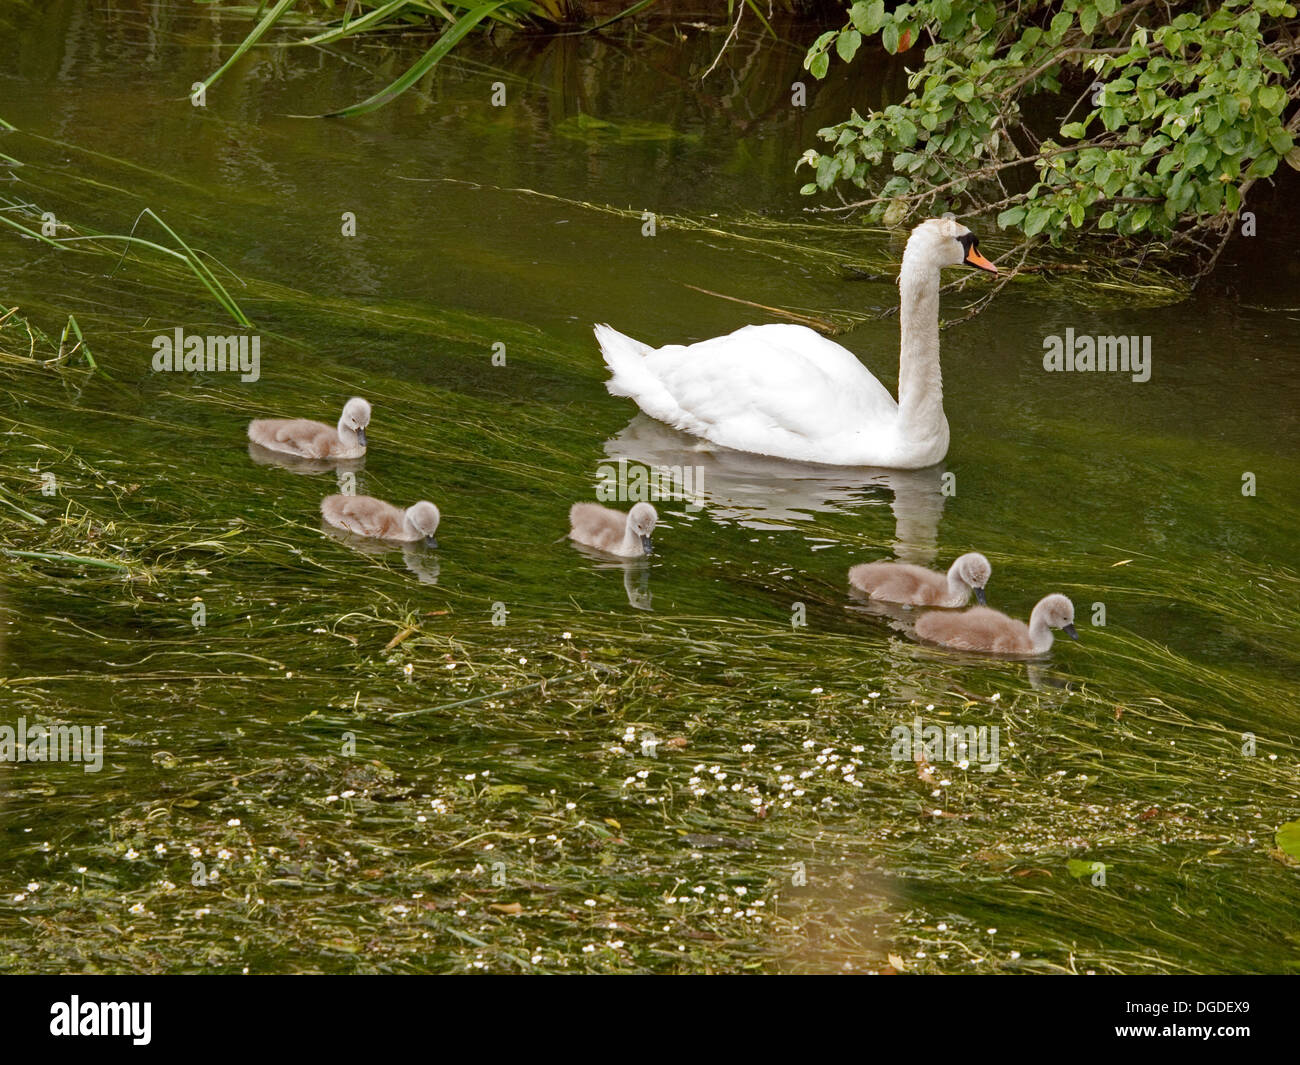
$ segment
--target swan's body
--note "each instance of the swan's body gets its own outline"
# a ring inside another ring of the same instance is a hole
[[[366,428],[370,420],[371,408],[367,400],[353,396],[345,405],[337,426],[333,427],[320,422],[304,419],[260,419],[252,421],[248,428],[248,437],[252,442],[270,450],[309,459],[348,459],[363,456],[366,450]]]
[[[1074,639],[1078,637],[1073,625],[1074,607],[1065,595],[1053,594],[1044,598],[1035,606],[1028,625],[991,608],[977,607],[958,613],[934,612],[925,614],[917,621],[916,632],[919,637],[954,649],[1015,656],[1036,656],[1044,654],[1051,648],[1053,641],[1052,628],[1060,628]]]
[[[947,452],[950,432],[943,412],[938,329],[940,268],[965,263],[997,271],[978,251],[971,232],[951,219],[931,219],[916,226],[908,240],[899,277],[901,338],[898,403],[850,351],[803,326],[784,324],[744,327],[728,335],[688,345],[668,345],[656,350],[605,325],[595,325],[595,333],[612,376],[606,387],[612,394],[632,397],[645,414],[725,447],[794,460],[839,465],[921,468],[939,462]]]
[[[577,542],[615,556],[626,558],[641,557],[652,553],[651,533],[657,521],[657,513],[651,503],[641,502],[634,505],[627,514],[592,503],[576,503],[570,510],[570,538]]]
[[[373,497],[336,494],[323,499],[320,508],[325,521],[336,528],[364,537],[397,542],[414,542],[423,540],[428,547],[437,547],[435,534],[441,518],[438,508],[430,502],[421,501],[404,510]]]
[[[991,576],[991,567],[987,559],[979,553],[968,553],[958,558],[945,574],[907,563],[883,562],[860,564],[851,568],[848,575],[850,584],[875,599],[902,604],[943,607],[964,607],[973,590],[980,604],[984,604],[984,589]]]

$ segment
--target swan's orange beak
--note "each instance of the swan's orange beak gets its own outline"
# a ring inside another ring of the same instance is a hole
[[[972,243],[965,256],[964,262],[970,265],[994,274],[998,273],[997,267],[979,252],[976,246]]]

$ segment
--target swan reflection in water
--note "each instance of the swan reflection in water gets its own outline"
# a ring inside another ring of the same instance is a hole
[[[365,469],[365,457],[333,459],[298,456],[269,449],[251,440],[248,447],[248,455],[257,465],[278,467],[297,474],[310,475],[332,472],[340,473],[340,491],[344,490],[342,474],[349,473],[354,476]]]
[[[378,556],[401,550],[407,569],[413,573],[422,584],[437,585],[440,572],[440,563],[438,554],[424,546],[422,542],[401,543],[364,537],[339,529],[322,520],[320,529],[328,536],[360,553]]]
[[[652,594],[648,587],[653,556],[631,559],[620,559],[583,544],[569,541],[571,547],[593,563],[593,569],[610,571],[622,570],[624,588],[629,604],[636,609],[652,611]]]
[[[656,471],[672,471],[671,477],[661,472],[657,479],[662,498],[685,498],[687,511],[706,509],[712,517],[757,530],[788,530],[806,526],[818,512],[849,512],[881,504],[882,489],[891,493],[895,528],[894,552],[899,560],[925,565],[933,562],[937,554],[938,528],[944,505],[942,466],[938,465],[919,470],[891,470],[874,467],[841,467],[804,463],[726,449],[674,429],[639,413],[619,434],[605,442],[604,450],[608,460],[642,464]]]

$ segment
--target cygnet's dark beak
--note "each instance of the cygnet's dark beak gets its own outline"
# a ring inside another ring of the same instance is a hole
[[[642,535],[640,538],[643,549],[645,554],[649,555],[653,553],[652,541],[650,535]]]
[[[438,549],[438,543],[435,534],[429,534],[424,539],[425,547],[433,549]]]
[[[985,589],[982,587],[975,587],[974,591],[977,601],[981,605],[986,605],[986,600]]]
[[[362,447],[367,447],[367,439],[365,427],[358,427],[356,430],[356,434],[359,442]]]
[[[1079,638],[1078,634],[1073,624],[1068,624],[1063,627],[1063,631],[1074,640],[1078,640]]]

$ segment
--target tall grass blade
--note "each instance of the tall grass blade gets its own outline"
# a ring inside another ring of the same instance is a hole
[[[368,113],[383,106],[411,87],[443,58],[478,24],[506,5],[509,0],[498,0],[492,3],[482,5],[468,12],[452,26],[448,28],[435,44],[400,77],[379,93],[357,104],[316,117],[343,118]]]
[[[295,4],[297,0],[280,0],[273,9],[265,15],[262,19],[237,47],[230,57],[212,74],[201,85],[205,91],[223,75],[227,69],[257,42],[271,26],[275,24],[285,12]]]

